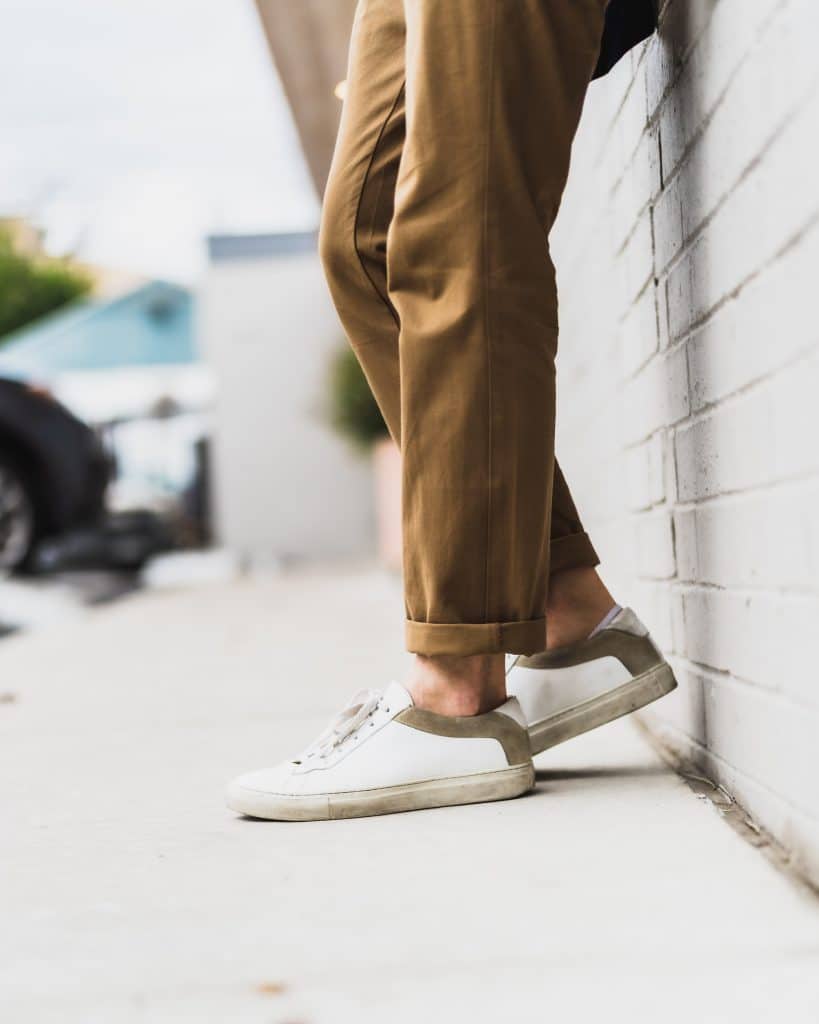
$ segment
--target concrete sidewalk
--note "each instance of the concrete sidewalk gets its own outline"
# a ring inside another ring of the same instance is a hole
[[[2,797],[0,1016],[11,1024],[158,1022],[293,1024],[549,1021],[816,1022],[819,1018],[819,910],[813,897],[780,873],[658,760],[632,725],[622,722],[540,756],[537,793],[513,802],[340,822],[285,825],[240,820],[222,808],[221,786],[236,773],[286,757],[316,733],[353,690],[400,675],[401,605],[395,583],[375,573],[339,570],[249,581],[182,592],[140,595],[45,631],[0,642],[0,786]]]

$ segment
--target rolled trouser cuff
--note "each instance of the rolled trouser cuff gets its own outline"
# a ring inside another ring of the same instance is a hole
[[[468,655],[502,653],[525,654],[539,653],[546,649],[546,618],[532,620],[492,623],[463,624],[459,623],[426,623],[406,620],[406,647],[411,652],[427,656],[450,655]]]
[[[588,534],[584,532],[580,532],[552,539],[550,545],[550,560],[549,569],[550,575],[567,569],[583,567],[595,567],[600,564],[600,560]]]

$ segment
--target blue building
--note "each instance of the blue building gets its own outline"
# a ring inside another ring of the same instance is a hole
[[[0,375],[30,378],[46,378],[58,373],[131,367],[182,365],[197,362],[199,357],[195,340],[195,297],[188,289],[162,281],[152,281],[114,299],[79,302],[43,318],[0,339]]]

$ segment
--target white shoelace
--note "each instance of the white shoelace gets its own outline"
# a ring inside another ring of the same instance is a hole
[[[326,758],[330,754],[345,740],[352,735],[367,722],[378,708],[382,700],[382,692],[372,689],[362,689],[355,694],[348,703],[318,738],[299,757],[297,763],[312,757]]]

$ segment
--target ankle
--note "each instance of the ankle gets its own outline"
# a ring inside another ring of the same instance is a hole
[[[583,567],[558,572],[551,578],[547,611],[547,648],[552,649],[578,642],[589,635],[616,603],[594,568]]]
[[[486,713],[498,707],[506,700],[504,654],[462,656],[431,656],[417,655],[407,686],[416,707],[446,716],[472,716]]]

